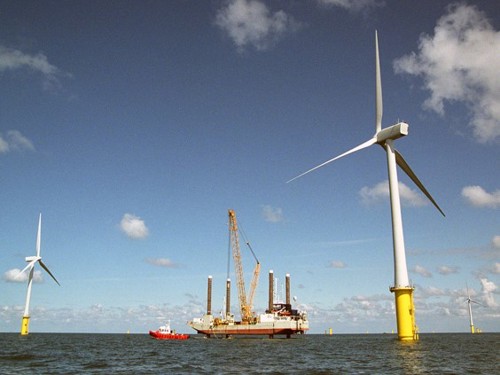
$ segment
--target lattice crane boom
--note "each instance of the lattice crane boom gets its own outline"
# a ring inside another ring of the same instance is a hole
[[[238,227],[236,217],[234,210],[228,209],[229,221],[229,226],[233,258],[237,282],[238,293],[241,311],[242,321],[247,321],[251,313],[247,303],[244,279],[239,243],[238,232]]]
[[[228,210],[229,216],[229,227],[230,231],[231,245],[235,267],[235,271],[237,280],[238,293],[240,305],[242,322],[250,322],[254,320],[252,309],[254,299],[260,273],[260,264],[249,242],[245,239],[245,241],[251,252],[256,262],[250,287],[249,293],[247,298],[245,286],[243,269],[240,249],[238,232],[239,230],[234,210]],[[242,235],[245,237],[243,231],[241,231]]]
[[[258,282],[260,271],[260,264],[257,259],[257,263],[255,267],[249,293],[248,303],[250,310],[253,306],[253,303]]]

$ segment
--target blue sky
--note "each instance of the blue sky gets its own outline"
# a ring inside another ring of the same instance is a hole
[[[42,258],[60,282],[60,288],[43,272],[36,274],[31,303],[31,332],[146,332],[169,318],[177,330],[190,331],[185,322],[205,311],[207,275],[214,276],[213,310],[222,308],[228,249],[227,209],[233,209],[263,267],[255,303],[257,312],[267,307],[267,272],[272,268],[280,284],[288,272],[299,309],[308,311],[312,334],[331,328],[336,332],[388,332],[395,329],[392,244],[385,154],[378,146],[365,149],[287,184],[288,179],[369,139],[375,133],[374,34],[379,34],[384,106],[383,128],[404,119],[410,126],[409,136],[398,140],[396,146],[447,215],[443,217],[400,172],[407,264],[415,290],[417,321],[421,332],[468,331],[467,289],[482,306],[474,306],[475,324],[485,331],[500,331],[499,279],[500,267],[500,75],[500,7],[496,2],[402,1],[214,1],[3,1],[0,10],[0,171],[1,175],[0,214],[0,332],[20,330],[27,281],[12,277],[25,266],[24,256],[34,255],[38,213],[42,213]],[[254,265],[249,250],[242,247],[247,284]]]

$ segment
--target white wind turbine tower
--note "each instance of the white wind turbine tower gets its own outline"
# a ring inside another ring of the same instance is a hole
[[[475,304],[481,305],[479,302],[472,300],[469,292],[468,286],[466,286],[467,288],[467,295],[468,295],[467,299],[469,315],[470,325],[470,329],[472,334],[476,333],[476,330],[474,326],[472,312],[472,303],[477,303]]]
[[[29,313],[29,307],[30,303],[31,293],[34,271],[34,265],[38,262],[43,269],[47,272],[58,285],[60,285],[57,280],[47,267],[42,261],[40,254],[41,240],[41,215],[40,213],[39,218],[37,234],[36,243],[36,255],[27,257],[25,259],[28,264],[17,276],[18,277],[23,273],[29,270],[27,291],[25,308],[22,320],[21,335],[28,335],[29,321],[30,318]]]
[[[375,32],[375,44],[376,54],[375,58],[376,68],[376,132],[372,138],[348,151],[321,164],[287,181],[290,182],[325,165],[345,156],[378,143],[386,151],[389,180],[394,255],[394,286],[389,289],[395,293],[396,311],[398,338],[405,341],[418,340],[418,332],[415,320],[415,314],[413,300],[413,292],[414,288],[410,285],[407,268],[404,243],[400,198],[396,164],[403,170],[444,216],[443,212],[406,162],[403,157],[394,147],[394,140],[407,135],[409,126],[404,121],[383,129],[381,126],[383,109],[381,80],[377,32]]]

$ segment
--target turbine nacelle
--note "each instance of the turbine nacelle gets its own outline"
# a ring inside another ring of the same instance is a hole
[[[400,122],[392,126],[385,128],[380,131],[375,135],[376,139],[376,143],[384,145],[385,141],[391,139],[389,140],[394,140],[402,137],[408,135],[409,125],[404,122]]]
[[[40,260],[42,258],[39,256],[29,256],[25,258],[25,261],[28,262],[35,262]]]

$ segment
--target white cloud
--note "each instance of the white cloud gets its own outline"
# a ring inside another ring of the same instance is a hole
[[[418,274],[424,277],[428,278],[432,277],[432,273],[423,267],[419,265],[416,265],[412,270],[413,272]]]
[[[58,69],[49,63],[47,58],[44,54],[40,53],[36,55],[29,55],[17,50],[0,46],[0,71],[13,70],[25,67],[35,70],[47,75],[52,75],[57,73]]]
[[[482,296],[483,300],[488,307],[493,307],[497,306],[493,294],[496,293],[496,292],[498,288],[495,284],[495,283],[485,278],[481,278],[480,280],[482,288]]]
[[[317,0],[319,4],[329,6],[341,7],[352,12],[365,12],[377,7],[385,6],[385,1],[375,0]]]
[[[446,275],[458,273],[459,268],[457,267],[444,266],[440,266],[439,268],[438,266],[438,273],[442,275]]]
[[[60,84],[58,77],[63,75],[70,76],[69,74],[64,73],[54,65],[50,64],[46,56],[41,53],[34,55],[30,55],[18,50],[1,46],[0,47],[0,72],[22,69],[27,69],[39,73],[43,76],[43,84],[45,89],[58,88]]]
[[[9,270],[4,273],[3,278],[6,282],[23,283],[27,282],[28,280],[29,272],[24,272],[20,275],[21,270],[17,268],[16,268]],[[42,272],[38,270],[35,270],[33,274],[33,282],[38,283],[42,283],[43,281]]]
[[[368,204],[376,203],[382,199],[389,199],[389,187],[388,180],[379,183],[372,187],[363,187],[359,193],[362,199],[363,203]],[[398,187],[399,185],[400,198],[403,205],[415,207],[423,206],[428,204],[422,195],[417,192],[418,191],[413,190],[403,183],[399,182]]]
[[[363,187],[359,193],[364,203],[369,204],[379,201],[382,198],[389,198],[389,191],[388,180],[379,183],[372,187]]]
[[[283,213],[281,208],[276,208],[269,205],[266,205],[262,206],[262,214],[265,220],[265,221],[272,222],[274,223],[283,221],[284,217],[283,218]]]
[[[499,262],[495,262],[492,267],[491,272],[496,274],[500,274],[500,264]]]
[[[146,262],[152,265],[168,268],[174,268],[178,267],[174,262],[167,258],[148,258],[147,257]]]
[[[480,207],[495,208],[500,207],[500,190],[497,190],[491,193],[486,192],[482,187],[478,186],[467,186],[462,189],[462,196],[472,205],[476,207]]]
[[[33,143],[20,132],[16,130],[10,130],[6,132],[5,138],[0,132],[0,154],[9,152],[14,151],[25,151],[23,150],[34,151],[35,149]]]
[[[394,315],[394,305],[392,301],[392,297],[388,294],[384,295],[363,296],[355,296],[347,298],[344,298],[342,302],[335,306],[334,311],[337,316],[339,321],[347,321],[351,322],[355,321],[377,319]]]
[[[51,306],[43,308],[34,304],[31,310],[31,315],[36,318],[37,331],[64,332],[113,333],[124,333],[129,328],[132,333],[143,333],[152,328],[165,323],[166,320],[171,320],[172,327],[183,331],[187,320],[204,314],[206,305],[202,303],[186,302],[181,305],[171,301],[154,304],[118,307],[97,303],[84,307],[72,308],[59,308]],[[24,306],[10,306],[0,305],[0,321],[6,326],[12,326],[17,328]]]
[[[432,297],[443,296],[447,295],[448,291],[435,287],[431,286],[427,287],[422,287],[418,288],[420,296],[424,297]]]
[[[338,260],[334,261],[331,261],[329,267],[339,269],[345,268],[346,266],[347,265],[343,262]]]
[[[10,149],[8,142],[4,140],[1,134],[0,135],[0,153],[7,153]]]
[[[432,110],[444,116],[445,102],[463,102],[471,112],[471,125],[476,140],[483,143],[500,139],[500,75],[497,70],[500,65],[500,32],[494,30],[485,14],[475,6],[463,4],[452,4],[447,9],[447,13],[438,20],[433,36],[422,35],[419,42],[419,52],[406,55],[394,61],[394,68],[397,73],[404,73],[423,77],[425,89],[429,91],[431,95],[424,103],[424,108]]]
[[[171,319],[172,327],[181,330],[187,329],[185,323],[195,317],[202,316],[206,311],[205,292],[198,294],[184,293],[182,298],[178,299],[132,305],[118,306],[96,301],[83,307],[74,308],[49,306],[41,308],[38,304],[33,304],[32,315],[37,319],[37,331],[63,332],[124,333],[128,328],[133,333],[142,333]],[[343,298],[339,303],[325,303],[324,297],[318,302],[311,301],[295,303],[294,308],[307,311],[314,326],[311,333],[323,333],[328,327],[332,327],[335,333],[343,333],[388,332],[392,329],[396,330],[394,296],[386,290],[379,295],[357,295]],[[422,332],[443,331],[464,331],[468,325],[466,295],[465,289],[452,290],[417,286],[414,294],[417,313],[417,322]],[[494,307],[477,307],[473,312],[478,324],[484,331],[493,332],[497,328],[500,309],[498,305]],[[10,332],[16,330],[23,310],[23,305],[8,306],[0,304],[0,319]],[[485,304],[479,297],[480,293],[476,293],[470,288],[471,297]],[[256,307],[256,311],[266,310],[267,303]],[[299,293],[307,294],[307,287]],[[299,296],[300,302],[305,298]]]
[[[500,249],[500,235],[497,235],[493,237],[492,241],[492,245],[494,249]]]
[[[142,219],[132,214],[126,213],[123,217],[120,223],[120,228],[129,238],[134,239],[142,239],[147,237],[149,233],[148,229]]]
[[[249,45],[260,51],[267,49],[289,32],[295,31],[299,25],[291,16],[280,10],[273,14],[263,2],[256,0],[229,0],[223,8],[219,9],[216,16],[215,24],[228,34],[240,51]]]

